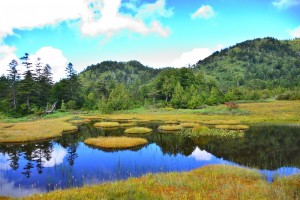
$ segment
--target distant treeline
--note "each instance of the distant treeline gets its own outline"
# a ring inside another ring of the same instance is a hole
[[[280,41],[273,38],[264,38],[244,42],[218,52],[190,67],[177,69],[173,68],[155,69],[145,66],[137,61],[121,62],[107,61],[88,67],[78,75],[70,62],[66,67],[66,78],[56,83],[52,81],[51,67],[47,64],[43,66],[38,58],[33,65],[29,59],[29,55],[25,54],[21,59],[22,63],[18,64],[14,59],[9,65],[10,69],[8,76],[0,76],[0,112],[16,117],[36,113],[42,113],[47,107],[57,101],[57,107],[62,110],[73,109],[100,110],[105,113],[117,110],[123,110],[141,106],[158,107],[188,108],[193,109],[201,108],[207,105],[215,105],[229,101],[248,100],[256,100],[272,98],[291,100],[300,99],[300,39],[285,41]],[[27,71],[23,74],[18,74],[18,68],[21,64],[26,66]],[[35,64],[35,71],[31,69]]]

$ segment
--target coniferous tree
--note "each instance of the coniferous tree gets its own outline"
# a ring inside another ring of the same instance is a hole
[[[8,77],[11,92],[12,100],[13,109],[16,110],[17,106],[17,102],[16,95],[17,97],[16,91],[17,87],[17,83],[19,80],[20,76],[17,70],[18,63],[17,61],[13,59],[9,64]]]
[[[30,103],[31,101],[34,97],[35,87],[34,74],[31,68],[32,67],[32,63],[30,62],[29,55],[28,53],[25,53],[25,55],[19,59],[23,60],[22,64],[26,67],[26,70],[24,74],[24,78],[20,83],[20,92],[22,95],[22,102],[26,101],[25,102],[27,110],[27,113],[30,109]]]

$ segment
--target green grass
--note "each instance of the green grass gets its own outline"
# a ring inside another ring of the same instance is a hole
[[[143,127],[132,127],[134,128],[129,128],[125,130],[125,133],[128,134],[147,134],[152,132],[152,129]]]
[[[141,138],[119,137],[99,137],[97,138],[89,138],[85,140],[84,141],[85,144],[90,145],[96,147],[107,149],[126,149],[144,145],[148,143],[149,142],[145,139]]]
[[[242,199],[249,200],[247,199],[259,200],[263,199],[267,200],[282,199],[300,199],[299,178],[289,177],[276,180],[274,183],[269,183],[256,171],[238,167],[228,166],[207,166],[189,172],[157,174],[150,174],[137,178],[131,178],[127,180],[107,183],[91,186],[85,186],[81,188],[54,191],[46,194],[37,194],[24,199],[47,199],[51,200],[62,199],[135,199],[141,200],[146,199],[201,199],[205,200],[218,199]]]
[[[245,125],[216,125],[215,128],[220,129],[236,130],[245,130],[249,129],[249,126]]]

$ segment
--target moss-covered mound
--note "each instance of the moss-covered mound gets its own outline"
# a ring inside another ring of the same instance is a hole
[[[152,129],[143,127],[135,127],[127,129],[125,131],[126,134],[146,134],[152,132]]]
[[[121,125],[117,122],[97,122],[99,123],[95,123],[94,126],[97,128],[113,128],[118,127]]]
[[[249,126],[245,125],[216,125],[215,128],[220,129],[236,130],[245,130],[249,129]]]
[[[177,131],[182,129],[182,126],[178,125],[162,125],[158,127],[159,130],[166,131]]]
[[[147,144],[149,142],[145,139],[141,138],[120,137],[99,137],[97,138],[89,138],[85,140],[84,141],[85,144],[105,149],[126,149],[135,147]]]
[[[136,125],[133,123],[120,123],[120,127],[130,127]]]
[[[178,124],[180,122],[173,120],[168,120],[163,123],[167,124]]]

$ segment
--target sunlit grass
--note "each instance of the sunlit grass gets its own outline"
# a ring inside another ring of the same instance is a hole
[[[98,127],[101,128],[109,128],[118,127],[121,125],[117,122],[97,122],[99,123],[95,123],[94,126],[98,128]]]
[[[85,186],[82,188],[78,188],[54,191],[47,194],[37,194],[25,199],[103,199],[189,199],[202,199],[206,200],[217,199],[250,199],[259,200],[264,199],[268,200],[281,199],[299,199],[300,195],[299,184],[299,178],[297,183],[291,178],[278,179],[273,183],[269,183],[256,171],[248,169],[230,166],[208,166],[188,172],[157,174],[150,174],[137,178],[131,178],[125,181],[120,181],[91,186]]]
[[[84,141],[85,144],[90,145],[96,147],[107,149],[126,149],[135,147],[147,144],[149,142],[145,139],[141,138],[120,137],[99,137],[97,138],[89,138],[85,140]]]
[[[241,123],[239,120],[210,120],[208,121],[203,121],[204,124],[209,125],[237,125]]]
[[[199,125],[198,123],[194,123],[190,122],[191,123],[185,122],[187,123],[181,123],[180,126],[182,126],[184,128],[192,128]]]
[[[178,124],[179,122],[175,120],[169,120],[164,122],[166,124]]]
[[[249,126],[245,125],[216,125],[215,128],[220,129],[236,130],[245,130],[249,129]]]
[[[162,125],[158,127],[159,130],[166,131],[177,131],[182,129],[183,127],[179,125]]]
[[[120,127],[128,127],[135,126],[135,124],[133,123],[120,123]]]
[[[152,129],[143,127],[134,127],[132,128],[126,129],[125,132],[127,134],[144,134],[151,133],[152,131]]]
[[[77,127],[67,122],[68,118],[59,118],[57,119],[47,119],[28,122],[12,123],[0,123],[0,143],[16,143],[33,141],[44,140],[60,137],[64,132],[77,132]]]

